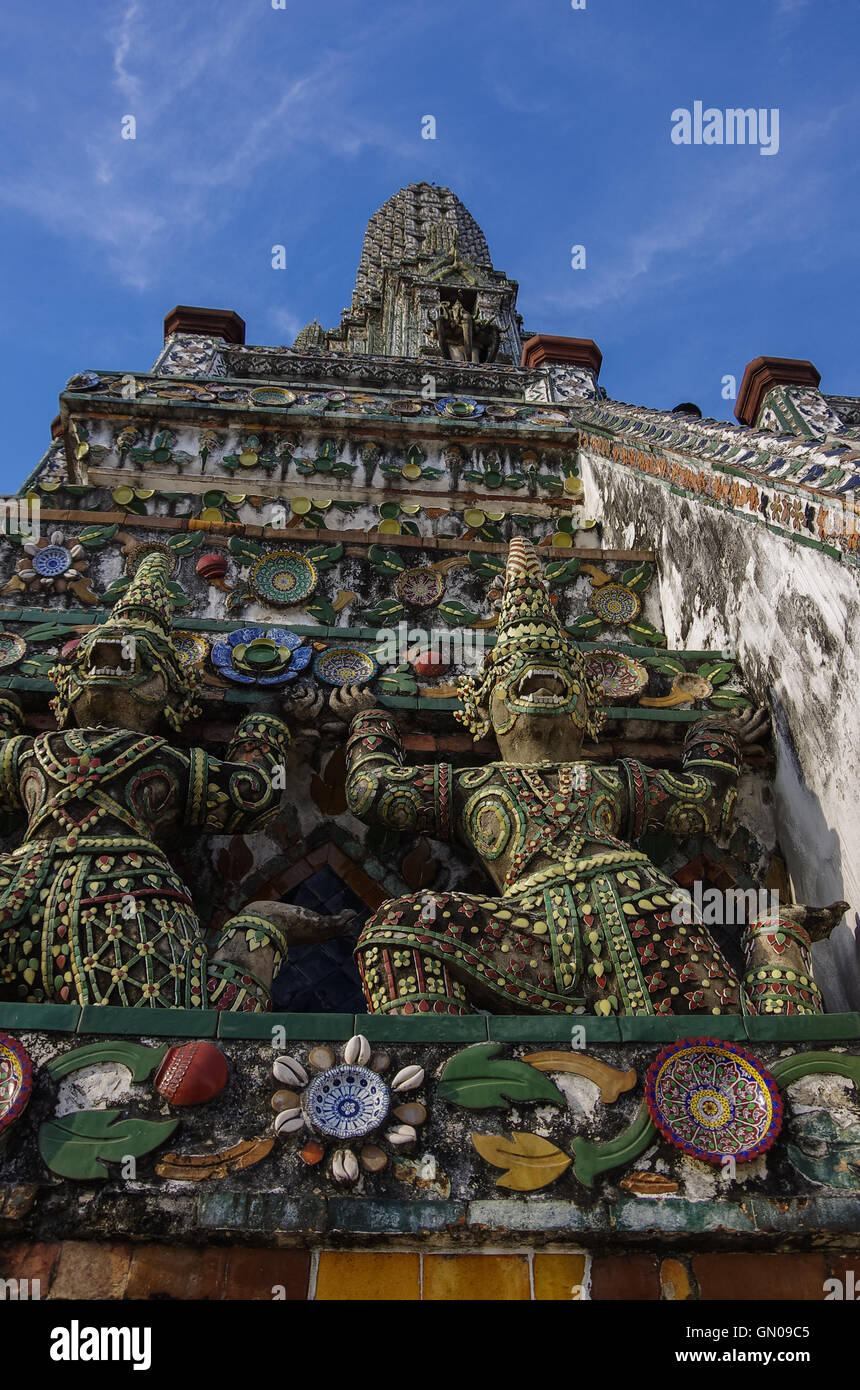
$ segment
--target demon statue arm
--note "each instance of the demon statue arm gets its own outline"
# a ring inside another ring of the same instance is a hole
[[[212,757],[198,747],[180,755],[188,758],[188,778],[185,823],[188,828],[228,834],[252,831],[272,816],[285,785],[285,770],[290,738],[286,724],[275,716],[264,714],[248,714],[241,720],[228,747],[225,761]]]
[[[736,721],[735,729],[722,717],[701,720],[691,726],[684,743],[683,770],[680,775],[647,766],[635,760],[623,759],[616,764],[623,779],[626,796],[626,815],[622,833],[623,840],[634,843],[645,833],[670,833],[683,837],[701,833],[714,834],[728,826],[736,797],[736,784],[741,767],[740,736],[748,724],[752,724],[755,734],[760,733],[762,715],[743,722]]]
[[[21,708],[15,697],[6,692],[0,695],[0,811],[17,815],[24,811],[20,790],[20,760],[23,753],[32,746],[32,739],[22,733],[23,721]]]
[[[593,686],[583,655],[564,629],[550,603],[537,554],[526,540],[510,543],[496,645],[486,657],[479,677],[461,680],[459,718],[477,739],[494,734],[501,758],[467,769],[404,766],[395,727],[380,710],[356,713],[348,746],[348,798],[354,815],[395,829],[454,839],[476,858],[496,885],[497,895],[428,891],[384,903],[366,925],[356,946],[368,1007],[373,1012],[465,1012],[471,1007],[522,1013],[717,1014],[725,1012],[819,1012],[821,1007],[808,958],[809,939],[792,927],[791,991],[784,990],[784,941],[772,946],[773,924],[757,920],[746,929],[747,969],[740,980],[703,923],[679,916],[679,888],[637,844],[648,830],[686,837],[703,831],[719,834],[729,824],[742,749],[754,746],[768,721],[761,711],[733,720],[710,717],[694,726],[687,737],[681,774],[647,767],[632,760],[603,764],[581,757],[584,734],[597,735],[603,721],[600,692]],[[340,700],[357,711],[369,698],[351,690]]]
[[[451,807],[452,768],[448,763],[415,767],[404,765],[400,739],[396,726],[383,709],[361,708],[353,719],[347,746],[346,794],[350,811],[366,823],[375,823],[407,833],[428,835],[446,841],[452,836]],[[333,709],[345,709],[345,696],[331,698]],[[352,695],[353,700],[360,705],[363,697]]]

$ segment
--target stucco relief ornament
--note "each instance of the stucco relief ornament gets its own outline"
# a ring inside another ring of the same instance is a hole
[[[317,1074],[311,1078],[301,1061],[289,1055],[275,1059],[272,1074],[282,1087],[272,1099],[275,1133],[285,1138],[309,1131],[313,1136],[299,1153],[305,1164],[314,1165],[328,1157],[327,1141],[338,1145],[329,1156],[328,1171],[333,1181],[346,1186],[356,1183],[362,1173],[380,1172],[389,1162],[381,1141],[397,1152],[415,1143],[418,1129],[426,1120],[426,1107],[412,1096],[424,1083],[424,1069],[411,1064],[399,1069],[389,1083],[382,1077],[392,1063],[388,1052],[374,1053],[369,1041],[361,1034],[353,1036],[342,1048],[342,1063],[337,1063],[331,1048],[320,1046],[310,1049],[308,1064]]]
[[[294,679],[309,663],[313,655],[312,649],[303,645],[303,639],[288,630],[274,627],[266,628],[254,626],[240,629],[230,634],[226,641],[214,644],[211,653],[211,660],[218,674],[234,682],[247,685],[272,686],[284,684]]]
[[[23,555],[17,562],[15,571],[3,590],[4,594],[26,589],[30,593],[62,594],[70,589],[81,602],[92,605],[98,601],[85,576],[89,567],[89,560],[83,546],[73,539],[67,539],[62,531],[53,531],[48,538],[23,540],[22,545]]]

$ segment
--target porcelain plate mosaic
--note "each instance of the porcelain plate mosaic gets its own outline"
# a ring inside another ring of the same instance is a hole
[[[315,672],[318,678],[327,684],[340,687],[365,684],[374,677],[378,669],[378,662],[368,653],[356,648],[343,647],[330,649],[317,657],[315,663]]]
[[[30,1098],[32,1087],[32,1064],[28,1053],[16,1039],[4,1033],[0,1033],[0,1131],[14,1124],[25,1108]]]
[[[389,1107],[389,1090],[377,1073],[363,1066],[345,1064],[327,1070],[314,1080],[303,1097],[304,1107],[309,1123],[324,1134],[341,1139],[357,1138],[372,1132],[385,1120]]]
[[[647,1072],[644,1098],[654,1125],[672,1145],[690,1155],[720,1166],[727,1156],[743,1163],[770,1149],[782,1126],[782,1103],[775,1080],[743,1047],[709,1038],[693,1038],[680,1041],[662,1050]]]
[[[0,669],[14,665],[25,655],[27,648],[27,642],[18,635],[3,631],[0,635]]]
[[[256,562],[251,572],[250,581],[252,587],[261,599],[279,605],[288,606],[296,604],[313,592],[317,581],[317,570],[312,561],[295,551],[283,550],[266,554]]]

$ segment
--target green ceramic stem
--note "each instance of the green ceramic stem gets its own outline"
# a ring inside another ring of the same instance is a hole
[[[644,1099],[637,1114],[628,1127],[612,1140],[601,1144],[595,1144],[583,1138],[574,1139],[572,1146],[574,1157],[574,1172],[579,1181],[588,1187],[592,1187],[597,1174],[622,1165],[638,1157],[657,1136],[657,1132],[651,1120]]]
[[[828,1052],[807,1052],[793,1055],[779,1060],[769,1068],[779,1087],[786,1087],[807,1074],[818,1073],[826,1073],[845,1076],[853,1080],[855,1084],[860,1084],[860,1057]]]

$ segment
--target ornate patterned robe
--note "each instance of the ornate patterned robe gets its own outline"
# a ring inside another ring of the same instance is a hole
[[[289,736],[285,724],[270,715],[249,715],[241,721],[223,762],[198,749],[176,749],[160,737],[111,728],[73,729],[30,736],[15,734],[0,745],[0,802],[6,811],[25,814],[29,823],[23,844],[0,857],[0,996],[31,1000],[128,1006],[257,1009],[266,993],[253,976],[240,976],[229,964],[209,963],[190,891],[173,871],[159,846],[182,828],[218,834],[252,830],[277,808],[278,794],[273,788],[273,769],[284,761]],[[8,728],[15,717],[7,703],[1,711]]]
[[[728,730],[704,720],[690,728],[681,776],[625,759],[604,767],[586,763],[519,766],[501,762],[459,771],[448,765],[404,767],[397,730],[383,711],[373,709],[355,717],[348,745],[347,794],[351,810],[362,820],[462,844],[480,858],[500,889],[501,897],[424,892],[385,902],[363,930],[356,949],[370,1012],[463,1012],[468,1001],[497,1012],[663,1014],[739,1012],[742,1006],[738,980],[703,925],[671,920],[678,887],[634,845],[644,833],[714,833],[727,823],[734,800],[740,754]]]

